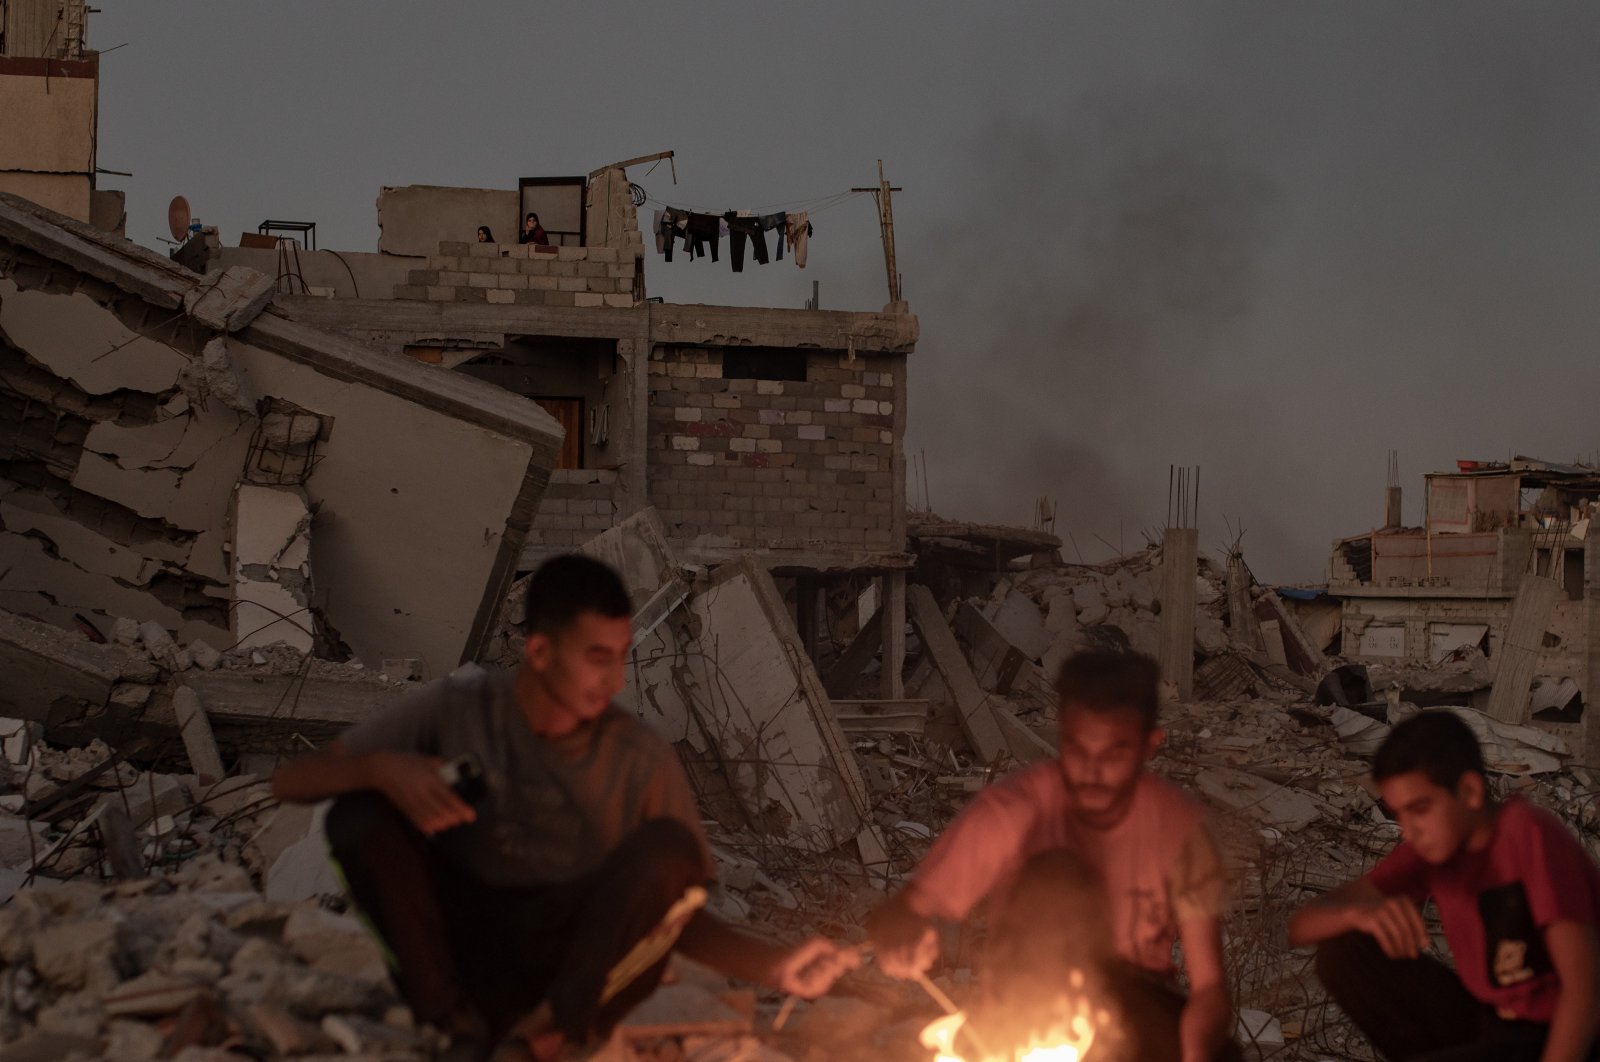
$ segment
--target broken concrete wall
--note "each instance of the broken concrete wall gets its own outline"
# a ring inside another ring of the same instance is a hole
[[[381,188],[377,200],[380,252],[395,255],[427,256],[437,254],[441,241],[473,241],[478,225],[488,225],[500,238],[514,241],[518,228],[518,194],[515,190],[459,188],[415,185]]]
[[[199,278],[162,258],[6,197],[0,199],[0,426],[7,441],[0,453],[0,491],[4,496],[0,605],[69,626],[80,611],[103,627],[115,616],[157,620],[181,636],[227,645],[234,570],[225,552],[230,504],[239,481],[303,489],[312,512],[310,559],[329,636],[370,661],[401,656],[422,658],[431,675],[448,671],[483,644],[511,577],[562,435],[552,419],[527,400],[458,375],[381,355],[269,313],[247,321],[239,315],[260,293],[247,273]],[[202,318],[234,332],[221,337]],[[213,306],[220,291],[237,292]]]

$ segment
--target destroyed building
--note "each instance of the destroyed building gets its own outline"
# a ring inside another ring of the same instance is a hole
[[[1351,660],[1416,668],[1432,668],[1451,658],[1480,654],[1489,661],[1481,686],[1469,691],[1473,704],[1512,724],[1532,719],[1570,737],[1575,746],[1594,750],[1600,726],[1589,724],[1582,708],[1600,683],[1600,566],[1593,509],[1600,494],[1600,469],[1517,457],[1505,462],[1460,461],[1457,470],[1427,474],[1424,525],[1405,528],[1399,516],[1399,487],[1391,487],[1386,526],[1334,542],[1328,592],[1342,600],[1342,648]]]

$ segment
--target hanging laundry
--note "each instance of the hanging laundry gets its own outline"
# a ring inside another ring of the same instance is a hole
[[[686,232],[687,228],[688,212],[677,208],[669,207],[655,213],[656,230],[655,234],[657,251],[664,255],[666,261],[671,262],[675,240],[683,238],[687,249],[688,243]]]
[[[687,218],[685,241],[689,246],[691,257],[704,257],[706,250],[706,243],[709,242],[710,256],[713,262],[718,261],[718,247],[722,220],[714,215],[690,212]]]
[[[769,264],[769,255],[759,218],[752,215],[744,215],[730,211],[723,215],[729,228],[730,254],[733,272],[743,272],[745,244],[747,239],[751,242],[755,261],[759,264]]]
[[[760,216],[759,221],[763,232],[776,230],[778,234],[776,238],[776,260],[782,262],[786,239],[786,223],[787,215],[784,211]]]
[[[812,231],[806,211],[787,215],[786,224],[786,239],[797,268],[805,268],[807,257],[808,241]]]

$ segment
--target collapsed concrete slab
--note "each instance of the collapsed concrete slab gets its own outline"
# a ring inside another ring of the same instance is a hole
[[[0,605],[70,627],[79,614],[106,631],[117,616],[158,621],[185,641],[233,644],[230,611],[239,598],[228,523],[239,483],[298,491],[312,515],[308,553],[318,583],[308,603],[319,644],[342,646],[365,660],[419,657],[430,675],[446,673],[484,646],[561,447],[562,428],[534,402],[471,378],[383,354],[282,317],[247,270],[208,278],[16,197],[0,196],[0,438],[0,495],[5,506],[0,538]]]
[[[707,588],[690,599],[688,610],[698,631],[684,647],[686,672],[679,676],[690,688],[691,724],[711,749],[711,763],[721,763],[753,827],[815,853],[860,839],[863,858],[872,864],[882,857],[882,845],[871,820],[868,793],[854,755],[835,718],[820,678],[805,653],[777,587],[766,570],[748,559],[718,569]]]
[[[85,713],[101,711],[110,703],[114,691],[121,683],[150,683],[158,680],[159,672],[146,656],[119,645],[96,644],[74,633],[66,632],[40,621],[0,612],[0,701],[3,714],[49,726]]]

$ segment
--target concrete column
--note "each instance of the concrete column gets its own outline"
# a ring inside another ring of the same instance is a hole
[[[1398,486],[1386,487],[1385,502],[1385,529],[1397,529],[1403,527],[1402,502],[1402,488]]]
[[[884,699],[895,700],[903,698],[904,692],[902,677],[905,653],[906,595],[906,575],[902,572],[892,572],[880,578],[880,595],[883,631],[882,638],[882,675],[881,695]]]
[[[1167,528],[1163,538],[1161,561],[1162,587],[1161,597],[1160,660],[1162,676],[1176,686],[1178,698],[1184,702],[1191,698],[1193,687],[1198,531],[1192,528]]]

